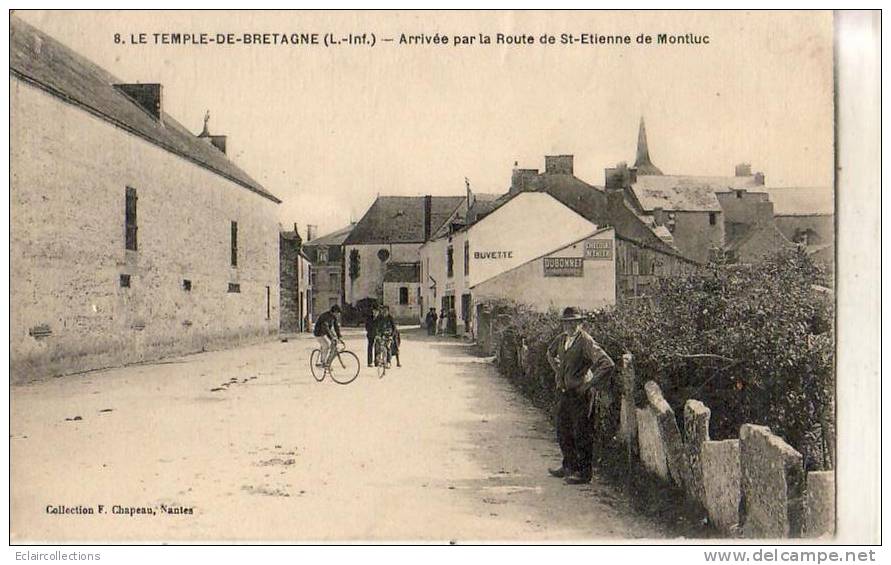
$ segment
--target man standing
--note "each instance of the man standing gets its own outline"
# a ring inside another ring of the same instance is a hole
[[[425,319],[427,330],[428,335],[435,335],[436,333],[437,317],[435,309],[431,307],[428,312]]]
[[[565,479],[566,484],[581,484],[589,482],[592,478],[593,452],[593,431],[591,419],[594,395],[593,386],[607,386],[607,382],[611,377],[615,366],[613,361],[582,327],[583,316],[578,308],[568,306],[561,317],[563,331],[547,349],[548,362],[554,370],[557,396],[557,435],[563,458],[562,467],[547,470],[553,476]]]
[[[341,309],[339,305],[335,304],[330,309],[319,316],[314,327],[314,335],[320,344],[321,354],[319,362],[319,366],[324,366],[329,363],[335,351],[333,346],[336,340],[342,340],[339,322],[339,318],[341,313]]]
[[[375,303],[371,309],[370,315],[366,317],[365,326],[367,341],[367,366],[372,368],[374,361],[374,348],[376,321],[378,314],[378,307]]]

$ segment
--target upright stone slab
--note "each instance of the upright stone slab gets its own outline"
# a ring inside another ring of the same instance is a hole
[[[804,532],[807,537],[832,537],[835,532],[835,476],[834,471],[817,471],[807,473],[805,505],[805,519]]]
[[[740,428],[740,457],[742,484],[743,532],[747,537],[762,538],[776,538],[799,537],[802,532],[804,481],[801,455],[778,436],[773,434],[768,427],[745,424]]]
[[[670,474],[675,484],[682,488],[686,488],[691,482],[691,470],[685,454],[682,437],[673,411],[663,396],[658,384],[653,381],[648,381],[644,387],[649,405],[656,417],[664,448]]]
[[[690,399],[685,403],[684,414],[685,431],[684,438],[685,453],[691,470],[691,481],[687,488],[688,493],[701,503],[704,497],[703,476],[701,461],[701,455],[702,445],[709,440],[709,431],[710,409],[698,400]]]
[[[633,364],[633,356],[627,353],[622,356],[621,379],[621,387],[622,393],[620,409],[620,436],[625,444],[629,446],[636,444],[637,429],[636,412],[634,395],[635,385],[635,376]]]
[[[666,457],[656,416],[651,408],[636,409],[637,433],[640,459],[645,468],[664,480],[669,481],[669,472]]]
[[[702,444],[700,453],[703,487],[703,497],[701,501],[707,512],[711,523],[721,532],[727,534],[739,523],[739,509],[741,493],[740,446],[739,439],[718,441],[707,441]]]

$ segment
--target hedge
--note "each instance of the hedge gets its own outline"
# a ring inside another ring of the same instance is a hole
[[[716,260],[691,275],[662,279],[650,296],[590,313],[584,327],[617,363],[625,352],[633,353],[639,385],[654,379],[677,414],[683,414],[683,403],[692,397],[706,403],[712,410],[711,434],[714,439],[734,438],[743,422],[766,425],[803,453],[807,469],[831,468],[834,436],[834,299],[828,276],[800,249],[775,253],[757,265],[739,266]],[[560,331],[559,312],[541,313],[507,300],[489,304],[495,318],[493,335],[499,369],[536,403],[544,407],[553,403],[553,377],[544,352]],[[607,400],[615,401],[617,386],[612,386]]]

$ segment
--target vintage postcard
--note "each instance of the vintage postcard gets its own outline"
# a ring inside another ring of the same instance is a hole
[[[835,402],[848,377],[837,367],[837,291],[846,274],[837,262],[836,17],[832,12],[462,11],[14,11],[9,14],[10,118],[10,543],[658,543],[771,540],[831,543],[844,531],[836,511],[846,503],[835,472],[851,465]],[[848,530],[848,542],[875,542],[877,529]],[[877,508],[861,510],[862,523],[877,526]]]

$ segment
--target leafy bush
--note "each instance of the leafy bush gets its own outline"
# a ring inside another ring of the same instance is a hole
[[[712,409],[711,434],[714,439],[737,437],[741,423],[765,424],[804,454],[808,468],[831,467],[834,414],[834,305],[832,292],[825,288],[827,277],[802,251],[783,251],[754,266],[729,265],[718,260],[689,275],[663,279],[649,299],[626,301],[618,306],[591,313],[585,327],[617,363],[625,352],[633,353],[639,388],[648,380],[656,381],[679,417],[685,401],[691,397],[702,401]],[[553,378],[545,357],[546,347],[559,332],[558,313],[536,313],[521,305],[501,302],[492,309],[501,314],[494,323],[499,368],[541,406],[553,400]]]

